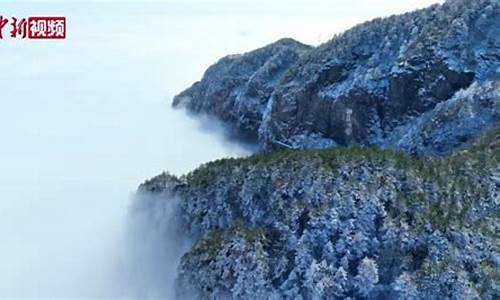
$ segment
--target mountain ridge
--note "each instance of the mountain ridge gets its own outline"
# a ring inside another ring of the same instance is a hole
[[[150,211],[152,220],[174,199],[179,199],[177,221],[183,234],[193,239],[195,243],[181,259],[176,286],[179,298],[186,295],[200,299],[298,299],[341,299],[347,297],[359,299],[414,299],[471,298],[494,299],[500,292],[496,283],[500,277],[496,270],[500,265],[500,249],[495,245],[496,217],[498,210],[498,189],[500,185],[500,130],[496,129],[478,138],[466,148],[446,158],[416,158],[399,151],[355,147],[312,150],[287,150],[237,159],[224,159],[208,163],[180,178],[164,173],[142,184],[138,193],[148,195],[149,202],[142,202],[143,210]]]
[[[137,193],[145,196],[136,208],[147,215],[152,225],[162,230],[172,226],[193,243],[181,259],[177,272],[177,298],[216,299],[496,299],[500,297],[500,249],[498,244],[500,169],[500,0],[450,0],[442,4],[402,15],[365,22],[315,48],[286,39],[244,54],[227,56],[208,69],[201,80],[174,98],[174,107],[183,107],[196,114],[208,114],[226,123],[241,137],[252,139],[260,145],[262,151],[245,158],[230,158],[209,162],[179,178],[165,172],[141,184]],[[165,226],[164,213],[175,202],[174,218]]]
[[[355,144],[393,147],[415,154],[447,155],[458,145],[441,143],[432,148],[433,140],[444,140],[437,127],[427,133],[428,142],[422,132],[415,132],[415,138],[423,140],[421,144],[407,144],[393,145],[390,141],[404,138],[400,133],[403,127],[412,127],[414,119],[425,113],[432,112],[438,104],[449,101],[460,91],[469,89],[474,83],[478,86],[493,87],[491,101],[477,109],[490,112],[486,120],[478,120],[482,128],[470,126],[471,120],[464,117],[461,131],[451,139],[465,142],[485,128],[491,128],[500,118],[498,82],[500,78],[500,4],[495,0],[462,1],[456,0],[406,14],[373,20],[354,27],[315,48],[306,48],[297,42],[288,45],[294,59],[283,61],[276,59],[271,61],[254,51],[239,56],[258,63],[251,68],[258,70],[270,62],[279,70],[280,76],[252,85],[252,80],[237,82],[242,78],[222,72],[206,72],[201,81],[174,98],[173,106],[183,103],[191,112],[208,114],[218,118],[245,135],[257,140],[264,152],[282,148],[326,148],[339,145],[343,146]],[[250,93],[259,94],[258,101],[248,95],[248,86],[260,87]],[[257,50],[278,51],[276,42]],[[252,78],[256,73],[247,73],[244,78]],[[244,73],[248,70],[243,66],[240,71]],[[238,65],[233,63],[232,67],[238,69]],[[208,69],[216,68],[220,62]]]

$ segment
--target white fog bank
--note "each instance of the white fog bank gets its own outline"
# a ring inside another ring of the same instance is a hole
[[[185,5],[180,1],[135,3],[114,1],[105,3],[94,1],[85,4],[60,1],[49,4],[37,1],[25,2],[17,1],[3,2],[0,14],[9,17],[60,15],[68,18],[67,39],[60,41],[16,40],[5,36],[0,44],[0,298],[23,297],[153,297],[169,293],[161,285],[165,273],[159,268],[142,268],[139,272],[127,267],[127,234],[128,211],[134,191],[141,182],[164,171],[180,174],[190,171],[202,163],[222,157],[247,155],[248,151],[240,146],[226,141],[218,130],[201,130],[197,122],[170,108],[171,97],[200,78],[207,67],[226,54],[248,51],[284,37],[292,37],[306,43],[317,44],[363,20],[424,6],[434,1],[397,1],[397,5],[380,5],[371,10],[366,7],[371,1],[357,1],[356,6],[366,8],[360,11],[346,1],[325,1],[302,12],[300,7],[309,5],[307,1],[293,1],[294,5],[280,13],[280,5],[286,6],[287,1],[242,11],[239,4],[226,1],[204,2],[199,6],[192,0]],[[162,266],[166,260],[175,260],[178,254],[164,256],[155,249],[141,247],[171,241],[157,241],[153,233],[152,240],[137,245],[139,258],[145,264]]]

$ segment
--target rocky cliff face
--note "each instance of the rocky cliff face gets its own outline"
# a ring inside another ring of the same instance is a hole
[[[451,0],[442,5],[398,16],[375,20],[358,26],[316,48],[310,48],[290,40],[281,41],[242,56],[225,58],[210,68],[201,81],[175,98],[174,105],[184,104],[192,111],[210,114],[236,126],[240,132],[258,138],[264,151],[282,148],[325,148],[333,146],[358,144],[400,148],[418,154],[447,154],[485,128],[489,128],[499,121],[499,87],[497,83],[500,78],[500,3],[496,0]],[[422,115],[452,114],[457,106],[457,92],[469,89],[474,83],[473,92],[477,92],[480,86],[490,90],[489,100],[474,105],[485,114],[484,119],[471,115],[462,115],[460,120],[450,123],[446,118],[438,117],[440,123],[422,133],[420,124]],[[460,126],[459,131],[443,133],[438,127]],[[412,127],[412,134],[419,142],[412,141],[405,132]],[[394,145],[394,140],[403,140]]]
[[[207,70],[201,81],[196,83],[190,88],[175,97],[173,105],[185,107],[192,112],[213,115],[224,121],[236,126],[237,132],[247,138],[256,139],[262,116],[272,92],[290,66],[298,60],[300,56],[312,48],[291,39],[282,39],[270,45],[242,55],[231,55],[223,58]]]
[[[338,148],[331,150],[287,151],[241,159],[227,159],[209,163],[189,174],[179,178],[164,174],[142,184],[140,192],[158,196],[153,206],[159,211],[174,198],[179,199],[179,223],[184,232],[197,242],[184,256],[179,269],[177,286],[179,295],[186,293],[201,299],[339,299],[347,297],[375,299],[493,299],[500,295],[498,284],[500,263],[498,231],[500,172],[500,131],[496,130],[482,139],[477,145],[444,159],[415,158],[393,151],[356,148]]]
[[[192,112],[212,115],[232,125],[241,135],[258,140],[264,152],[244,159],[226,159],[209,163],[179,178],[164,173],[142,184],[138,193],[148,195],[139,210],[145,211],[158,227],[166,227],[164,220],[157,220],[175,198],[177,204],[173,224],[195,243],[183,257],[177,273],[178,295],[207,299],[498,299],[500,295],[499,197],[500,177],[500,0],[449,0],[444,5],[361,24],[315,49],[287,39],[243,55],[225,57],[207,71],[202,80],[175,98],[174,105],[185,107]]]

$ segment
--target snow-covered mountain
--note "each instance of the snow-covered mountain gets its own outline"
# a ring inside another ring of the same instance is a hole
[[[184,255],[178,268],[177,295],[205,299],[376,299],[495,299],[500,295],[498,280],[500,256],[497,240],[500,178],[500,134],[498,130],[482,136],[467,150],[446,158],[413,158],[401,152],[358,148],[336,148],[328,150],[297,150],[262,154],[242,159],[225,159],[209,163],[182,177],[163,174],[143,183],[138,192],[150,200],[142,202],[140,210],[145,212],[153,224],[166,224],[163,214],[177,199],[178,207],[174,219],[183,235],[195,242]]]
[[[493,126],[499,121],[500,74],[500,6],[498,0],[451,0],[442,5],[437,5],[407,14],[374,20],[355,27],[314,49],[287,39],[248,53],[224,58],[208,69],[202,80],[174,98],[174,106],[186,106],[190,111],[212,115],[234,126],[242,134],[258,139],[264,150],[275,150],[281,148],[325,148],[337,145],[363,144],[402,149],[419,154],[448,154],[482,130]],[[456,118],[447,117],[458,113]]]
[[[165,226],[161,211],[177,202],[174,224],[194,244],[182,257],[177,276],[178,296],[214,299],[499,299],[500,250],[498,245],[500,168],[500,0],[450,0],[443,4],[398,16],[374,20],[358,26],[315,48],[287,39],[248,53],[224,58],[208,69],[202,80],[174,98],[174,106],[184,107],[195,113],[211,115],[229,124],[241,136],[257,140],[263,152],[244,159],[226,159],[208,163],[186,175],[177,177],[164,173],[142,184],[138,193],[149,196],[137,208],[150,218],[153,226]]]

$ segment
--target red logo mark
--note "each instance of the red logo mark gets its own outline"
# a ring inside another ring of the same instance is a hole
[[[4,38],[3,37],[2,33],[2,29],[7,25],[8,21],[8,19],[4,18],[2,17],[4,16],[0,16],[0,39]]]
[[[32,39],[66,39],[66,17],[42,17],[38,16],[36,17],[31,17],[19,19],[12,17],[10,24],[10,37],[15,38],[17,37],[23,39],[27,38]],[[8,23],[8,18],[0,17],[0,39],[3,39],[2,30]]]
[[[11,37],[15,38],[16,37],[19,35],[22,39],[26,38],[27,32],[27,23],[25,18],[22,19],[18,22],[17,18],[13,17],[12,18],[11,26],[12,30],[10,32]]]
[[[66,39],[66,17],[29,17],[28,20],[29,28],[29,32],[28,37],[31,39]]]

